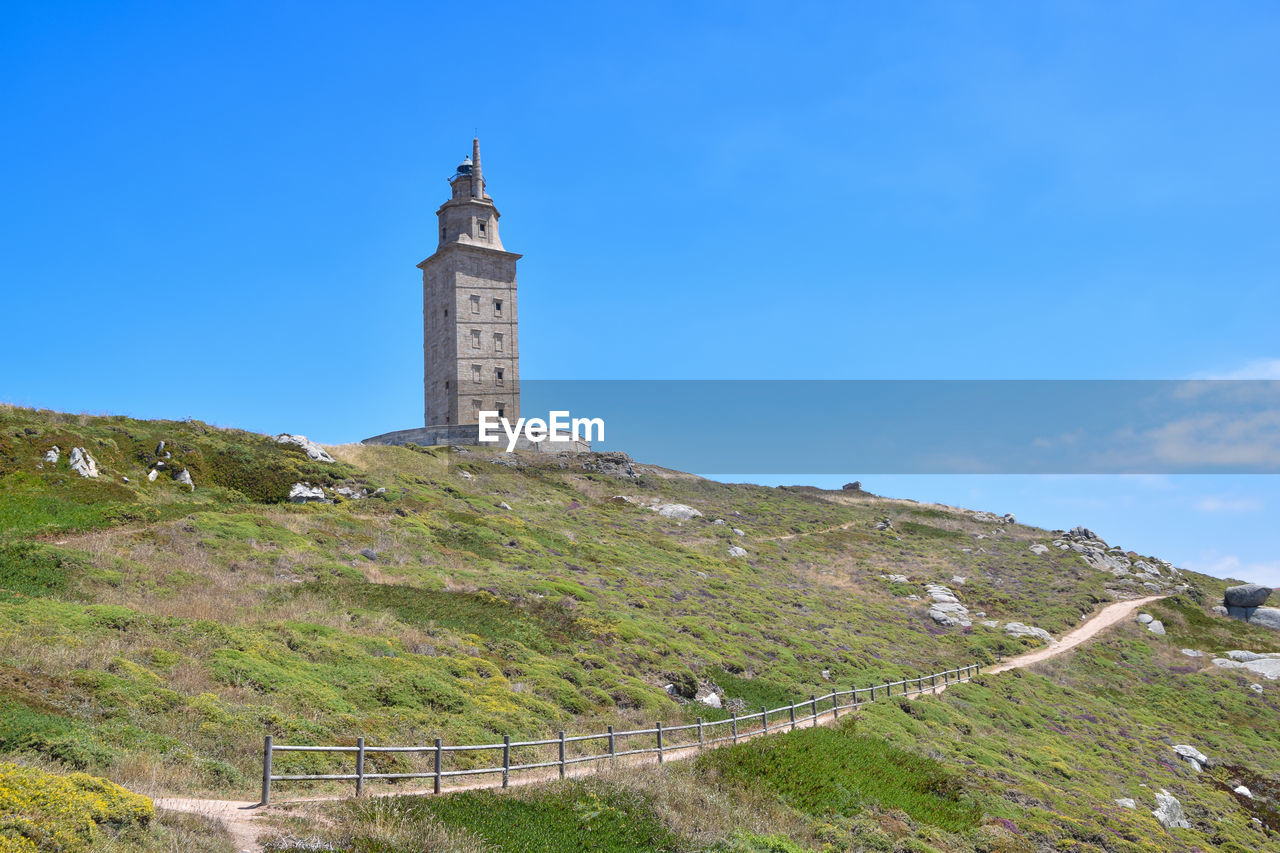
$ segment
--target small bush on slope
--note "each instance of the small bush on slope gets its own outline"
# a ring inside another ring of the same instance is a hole
[[[8,763],[0,763],[0,851],[7,853],[35,853],[39,851],[59,851],[69,853],[92,850],[106,836],[106,831],[148,826],[155,815],[150,799],[130,792],[105,780],[84,774],[60,776]]]

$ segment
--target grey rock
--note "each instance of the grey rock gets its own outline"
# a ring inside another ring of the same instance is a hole
[[[387,489],[384,487],[378,487],[373,493],[374,496],[381,496],[387,494]]]
[[[276,437],[277,443],[290,444],[300,447],[311,460],[329,463],[335,462],[334,458],[318,445],[301,435],[281,434]]]
[[[325,497],[323,489],[317,486],[313,487],[308,483],[295,483],[291,488],[288,500],[292,503],[300,504],[305,503],[329,503],[330,501]]]
[[[1049,547],[1043,544],[1037,543],[1030,546],[1029,549],[1032,553],[1039,555],[1046,555],[1049,551]]]
[[[738,528],[732,528],[731,531],[734,535],[741,537],[745,537],[745,532]]]
[[[960,576],[952,576],[951,581],[959,585],[964,585],[967,579],[966,577]]]
[[[719,709],[723,707],[723,702],[719,693],[705,688],[700,689],[696,697],[696,701],[710,708]]]
[[[1014,638],[1031,637],[1037,638],[1050,643],[1054,642],[1052,635],[1042,628],[1026,625],[1020,622],[1014,622],[1006,623],[1004,630],[1007,635]]]
[[[1099,536],[1089,529],[1081,526],[1077,526],[1063,535],[1063,539],[1069,540],[1089,542],[1103,542]]]
[[[1224,595],[1224,603],[1229,607],[1257,607],[1263,605],[1272,591],[1271,588],[1254,583],[1250,583],[1227,588]]]
[[[1190,824],[1187,820],[1181,804],[1173,795],[1162,789],[1156,796],[1157,808],[1151,812],[1158,822],[1167,829],[1178,828],[1190,828]]]
[[[1211,612],[1224,617],[1229,615],[1229,612],[1225,606],[1221,605],[1216,605],[1211,608]]]
[[[59,461],[61,449],[55,445],[44,454],[43,458],[47,463],[55,464]]]
[[[469,471],[463,470],[458,471],[460,477],[466,480],[473,480],[474,477]]]
[[[498,504],[499,508],[507,511],[511,511],[512,507],[504,501]]]
[[[1196,772],[1200,772],[1209,761],[1208,757],[1192,745],[1184,744],[1179,744],[1171,747],[1177,754],[1187,761]]]
[[[1136,618],[1137,623],[1145,625],[1150,624],[1154,619],[1154,617],[1147,613],[1140,613]]]
[[[722,526],[726,525],[725,520],[721,518],[717,518],[712,521],[712,524],[718,526]]]
[[[130,479],[126,476],[122,476],[122,482],[127,483],[131,483]]]
[[[1252,792],[1247,786],[1239,785],[1233,789],[1234,793],[1250,799],[1254,799]]]
[[[377,551],[371,548],[365,548],[360,550],[359,554],[370,561],[377,561],[379,555]]]
[[[957,602],[935,602],[929,608],[928,615],[937,623],[945,627],[971,627],[972,623],[969,617],[967,608]]]
[[[731,558],[738,558],[745,557],[749,554],[746,550],[738,546],[734,545],[729,547],[728,554]]]
[[[985,627],[994,629],[999,627],[999,622],[996,620],[984,620],[981,624]]]
[[[1016,517],[1011,513],[1006,513],[1001,519],[1002,523],[1007,524],[1016,524]]]
[[[900,574],[890,574],[885,577],[890,583],[908,583],[909,581],[907,576]]]
[[[155,450],[155,455],[159,456],[165,452],[166,443],[164,440],[160,440]]]
[[[190,472],[185,468],[173,475],[174,481],[182,485],[187,485],[192,492],[195,488]]]
[[[1153,620],[1145,626],[1152,633],[1158,635],[1165,635],[1166,631],[1162,623],[1158,620]]]
[[[1258,607],[1248,620],[1250,624],[1255,625],[1274,630],[1280,630],[1280,608],[1268,607]]]
[[[821,676],[823,679],[828,681],[831,680],[831,674],[830,669],[822,669]]]
[[[1249,689],[1258,694],[1261,694],[1265,691],[1262,685],[1257,683],[1249,684]]]
[[[1247,662],[1261,659],[1266,656],[1251,651],[1243,650],[1232,650],[1225,652],[1225,656],[1235,661],[1242,662]]]
[[[158,475],[158,470],[154,469],[148,473],[147,478],[149,482],[153,482],[157,479]]]
[[[73,447],[70,454],[69,463],[71,469],[85,478],[97,478],[99,473],[97,463],[83,447]]]
[[[1137,805],[1135,800],[1131,798],[1120,798],[1115,800],[1115,803],[1120,807],[1133,810],[1136,809]]]
[[[702,517],[703,513],[698,510],[683,504],[663,504],[653,508],[662,517],[675,520],[690,520],[698,517]]]
[[[1194,658],[1199,658],[1204,656],[1204,653],[1197,650],[1191,649],[1182,649],[1181,652],[1183,655]]]
[[[891,520],[887,517],[875,522],[874,529],[881,531],[889,530],[893,528]]]
[[[345,486],[340,486],[333,489],[334,493],[344,498],[352,500],[360,500],[365,498],[369,495],[365,489],[357,489]]]

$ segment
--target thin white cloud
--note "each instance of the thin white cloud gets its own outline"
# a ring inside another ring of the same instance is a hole
[[[1206,372],[1197,374],[1191,378],[1215,380],[1221,379],[1228,380],[1280,380],[1280,359],[1257,359],[1244,364],[1236,369],[1223,372]]]
[[[1184,567],[1202,573],[1221,578],[1231,578],[1260,583],[1274,587],[1280,587],[1280,561],[1263,561],[1245,562],[1237,556],[1213,551],[1207,551],[1202,553],[1199,559],[1187,561]]]
[[[1196,509],[1202,512],[1217,513],[1239,513],[1256,512],[1264,509],[1261,501],[1251,498],[1235,498],[1224,496],[1206,496],[1196,501],[1194,505]]]

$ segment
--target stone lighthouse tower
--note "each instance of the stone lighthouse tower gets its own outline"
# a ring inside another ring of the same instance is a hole
[[[485,189],[478,138],[473,141],[472,155],[463,161],[450,179],[451,197],[438,210],[438,244],[434,253],[418,265],[423,273],[424,383],[424,420],[426,426],[475,425],[481,410],[496,411],[514,423],[519,417],[519,352],[517,331],[516,264],[521,255],[505,251],[499,235],[499,212]]]

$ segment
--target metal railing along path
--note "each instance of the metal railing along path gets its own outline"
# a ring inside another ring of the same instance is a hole
[[[826,717],[837,721],[841,712],[856,709],[863,704],[894,696],[918,695],[970,679],[981,671],[978,663],[954,669],[865,687],[837,691],[746,715],[731,714],[727,719],[708,722],[699,717],[695,723],[672,726],[656,723],[653,728],[617,731],[610,725],[605,732],[570,736],[561,730],[555,738],[513,742],[508,735],[499,743],[447,746],[439,737],[431,744],[408,746],[370,746],[360,737],[354,746],[278,745],[271,735],[264,736],[261,805],[269,804],[273,783],[297,781],[354,781],[356,796],[363,794],[366,780],[431,779],[433,794],[441,793],[443,779],[471,776],[496,778],[492,786],[509,787],[512,774],[554,768],[562,780],[570,766],[654,753],[661,764],[669,753],[693,748],[703,749],[820,723]],[[272,760],[277,753],[337,753],[352,756],[352,773],[275,774]],[[418,756],[430,769],[401,772],[368,772],[365,760],[371,756]],[[466,767],[487,753],[499,753],[501,763]]]

